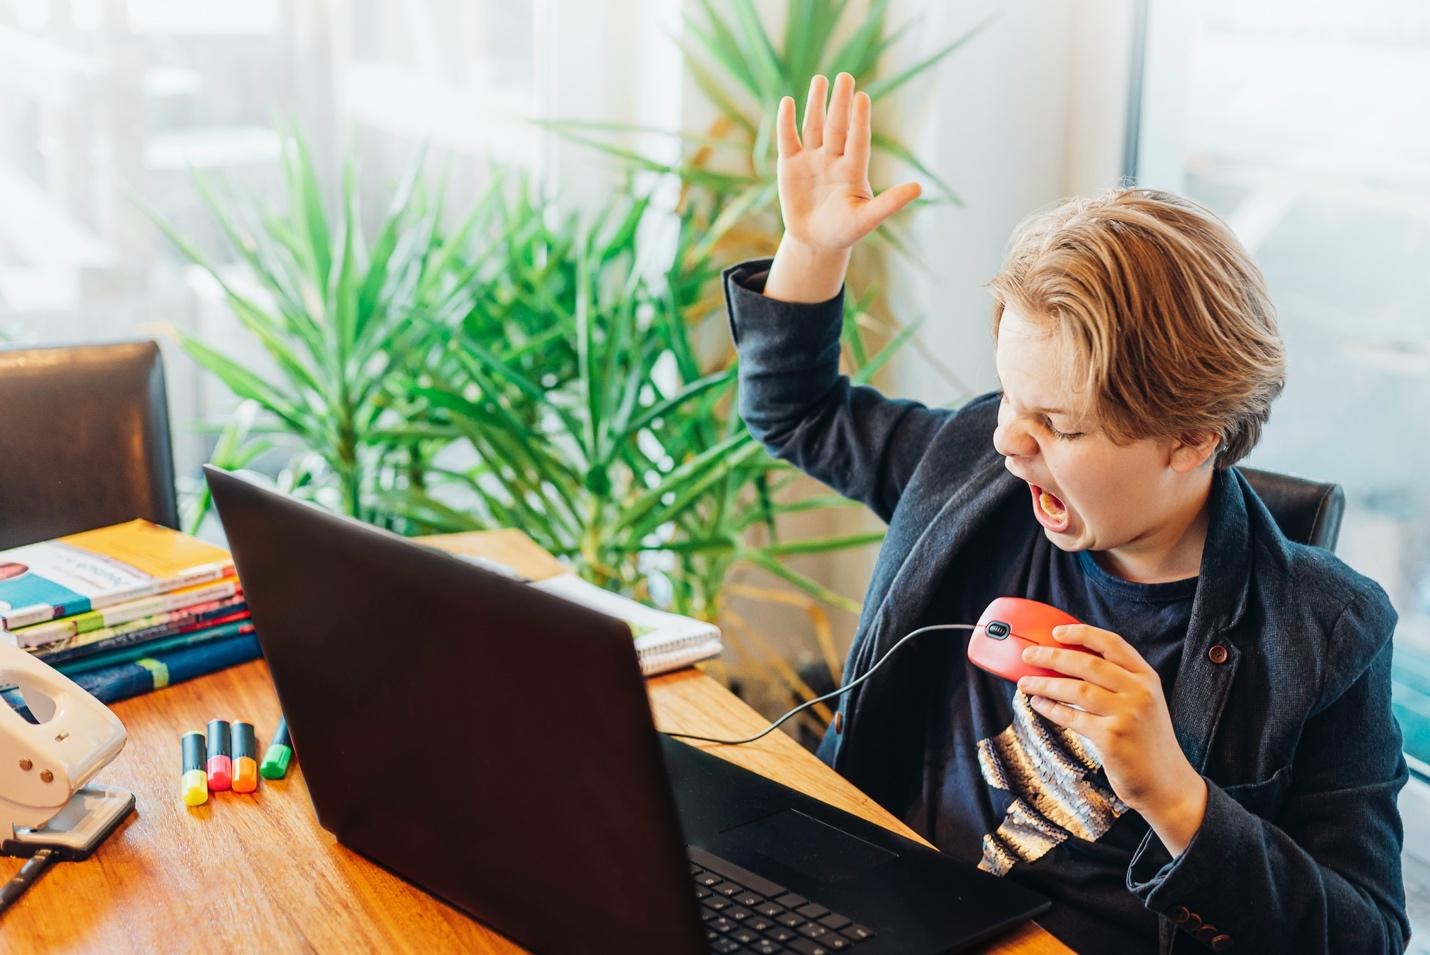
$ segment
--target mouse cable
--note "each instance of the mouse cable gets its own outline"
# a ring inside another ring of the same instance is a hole
[[[28,887],[33,884],[55,859],[57,854],[53,849],[45,848],[37,851],[27,860],[14,877],[0,887],[0,913],[2,913],[15,903]]]
[[[806,708],[844,693],[861,683],[870,676],[897,650],[912,638],[926,632],[937,630],[977,630],[976,625],[960,624],[941,624],[922,627],[910,632],[890,647],[868,671],[848,684],[799,705],[784,714],[759,733],[744,739],[722,739],[676,732],[660,731],[665,735],[671,737],[727,745],[739,745],[756,741],[775,729],[791,717]]]

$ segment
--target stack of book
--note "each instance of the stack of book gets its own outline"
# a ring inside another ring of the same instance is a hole
[[[26,650],[59,670],[104,702],[110,702],[256,658],[260,653],[245,599],[228,551],[197,538],[141,519],[0,552],[0,639]]]

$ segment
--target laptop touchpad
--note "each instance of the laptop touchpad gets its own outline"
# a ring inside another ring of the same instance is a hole
[[[827,882],[844,881],[896,858],[896,854],[794,809],[788,809],[726,831],[722,835],[728,839],[732,837],[739,845],[786,867]]]

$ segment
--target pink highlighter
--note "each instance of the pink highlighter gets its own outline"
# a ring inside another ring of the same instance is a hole
[[[1060,643],[1051,636],[1053,628],[1060,625],[1079,624],[1078,620],[1055,607],[1036,601],[1013,597],[1000,597],[991,602],[980,618],[968,644],[967,657],[971,663],[989,672],[1015,682],[1023,676],[1064,677],[1063,673],[1023,662],[1022,651],[1031,646],[1044,646],[1093,653],[1084,647]]]
[[[225,720],[213,720],[208,724],[207,747],[208,758],[207,763],[208,787],[211,792],[225,791],[231,789],[232,773],[231,744],[231,724]]]

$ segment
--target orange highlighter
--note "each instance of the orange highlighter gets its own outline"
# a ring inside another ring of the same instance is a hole
[[[259,767],[256,757],[256,740],[253,724],[245,722],[234,722],[232,726],[232,790],[241,793],[250,793],[256,790],[259,780]]]

